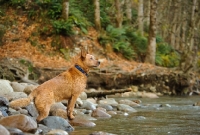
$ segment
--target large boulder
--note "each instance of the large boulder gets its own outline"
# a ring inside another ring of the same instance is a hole
[[[74,130],[74,129],[68,122],[68,121],[63,118],[56,116],[48,116],[48,117],[42,120],[41,123],[42,124],[43,124],[48,127],[54,129],[62,129],[62,130],[70,132]]]
[[[6,80],[1,80],[0,78],[0,96],[4,96],[6,94],[13,92],[13,89],[10,84],[10,81]]]
[[[0,125],[0,135],[10,135],[9,131],[4,127],[5,126]]]
[[[18,114],[20,115],[14,115],[2,118],[0,121],[0,123],[1,125],[10,127],[17,128],[25,132],[35,132],[37,129],[37,124],[32,118],[22,114]]]

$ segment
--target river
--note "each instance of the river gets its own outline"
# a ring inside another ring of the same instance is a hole
[[[200,96],[175,97],[164,96],[156,99],[144,98],[139,98],[142,102],[140,107],[134,108],[139,112],[129,114],[124,116],[124,113],[118,114],[108,119],[99,119],[93,122],[97,125],[93,128],[79,127],[75,127],[75,131],[69,134],[72,135],[88,135],[95,131],[101,131],[114,134],[121,135],[200,135],[200,106],[193,106],[194,103],[200,101]],[[116,98],[117,101],[123,98]],[[136,98],[127,98],[130,99],[138,99]]]

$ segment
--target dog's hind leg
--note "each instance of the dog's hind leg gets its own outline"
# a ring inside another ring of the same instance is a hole
[[[46,106],[45,109],[39,107],[37,108],[39,115],[36,120],[37,120],[38,123],[49,115],[50,106]]]
[[[76,95],[72,95],[72,97],[68,100],[67,113],[68,119],[72,120],[73,118],[74,120],[73,112],[75,104],[75,103],[79,95],[78,94]]]
[[[54,103],[53,100],[44,101],[43,99],[41,102],[40,98],[38,101],[36,98],[35,103],[35,105],[37,110],[39,114],[39,115],[36,120],[37,120],[38,123],[49,115],[50,108],[53,103]]]

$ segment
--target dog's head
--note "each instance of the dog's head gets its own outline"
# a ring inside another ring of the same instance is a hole
[[[86,53],[86,51],[82,49],[81,52],[81,58],[84,65],[85,66],[90,67],[88,68],[95,67],[96,67],[100,65],[100,61],[99,61],[96,59],[95,58],[93,55],[89,54],[88,49]]]

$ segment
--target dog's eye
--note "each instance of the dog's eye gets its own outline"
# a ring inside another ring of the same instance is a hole
[[[93,57],[91,57],[90,60],[93,60]]]

